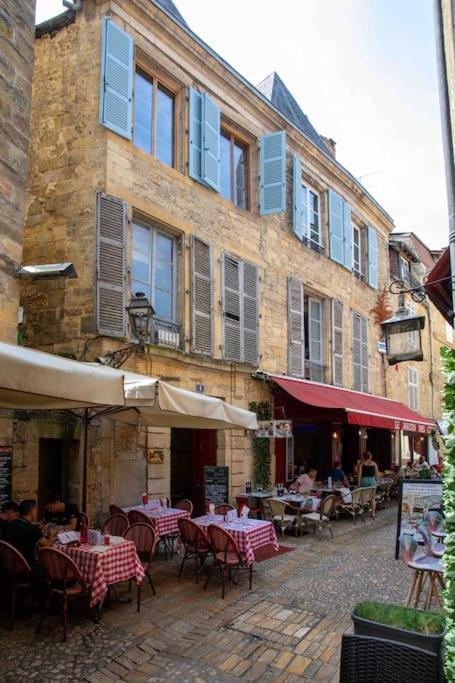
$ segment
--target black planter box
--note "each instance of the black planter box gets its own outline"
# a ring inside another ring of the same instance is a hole
[[[407,630],[373,621],[357,616],[353,612],[352,617],[354,625],[354,633],[357,635],[390,640],[410,646],[419,648],[425,651],[433,653],[437,655],[441,655],[443,637],[445,633],[435,634],[428,634]]]

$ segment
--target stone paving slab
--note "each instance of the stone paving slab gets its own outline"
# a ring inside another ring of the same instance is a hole
[[[379,512],[378,519],[355,525],[348,519],[334,523],[335,540],[306,534],[300,538],[286,537],[283,542],[296,550],[257,565],[252,592],[248,591],[246,578],[242,576],[239,587],[228,583],[225,601],[221,599],[220,581],[214,576],[207,591],[195,583],[190,561],[181,580],[177,578],[179,559],[155,561],[153,572],[157,595],[153,596],[147,585],[144,589],[141,612],[137,614],[134,600],[129,604],[112,603],[104,610],[101,624],[95,625],[81,609],[71,616],[68,643],[61,643],[60,617],[49,615],[39,638],[33,634],[39,615],[30,615],[19,619],[14,634],[6,631],[6,618],[0,615],[0,681],[10,682],[35,681],[46,683],[53,681],[104,683],[127,681],[134,683],[161,681],[201,683],[208,681],[227,683],[241,680],[280,683],[309,680],[330,683],[338,680],[339,647],[342,633],[351,627],[351,607],[361,599],[403,602],[410,577],[402,562],[393,560],[396,516],[396,507]]]

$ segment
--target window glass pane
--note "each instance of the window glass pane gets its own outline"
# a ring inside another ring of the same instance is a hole
[[[150,229],[138,224],[133,224],[132,245],[132,280],[135,284],[132,287],[133,294],[137,291],[143,291],[148,297],[150,292]],[[137,289],[139,282],[142,285]]]
[[[220,140],[220,193],[225,199],[231,200],[231,167],[230,144],[230,138],[223,133],[221,133]]]
[[[145,151],[150,153],[152,149],[152,100],[153,86],[151,82],[140,73],[136,71],[135,78],[134,115],[133,139],[136,146]]]
[[[168,320],[172,320],[173,316],[172,303],[172,293],[157,288],[155,291],[155,297],[154,306],[157,317],[163,319]]]
[[[244,146],[237,142],[234,145],[234,162],[235,184],[235,194],[234,203],[241,208],[246,208],[247,203],[246,172],[246,150]]]
[[[306,230],[307,226],[308,228],[308,192],[307,188],[303,183],[302,185],[302,224]]]
[[[159,86],[157,93],[157,119],[156,158],[170,166],[173,166],[173,139],[174,117],[174,97]]]
[[[173,320],[173,294],[174,272],[174,239],[162,233],[156,232],[155,248],[154,269],[155,291],[154,304],[157,317],[169,320]]]

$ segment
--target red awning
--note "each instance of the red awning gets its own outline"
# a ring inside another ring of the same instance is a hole
[[[451,272],[449,248],[446,248],[428,275],[425,284],[425,290],[432,302],[450,324],[453,325],[452,310],[452,299],[451,282],[450,278]]]
[[[347,423],[369,427],[376,427],[388,429],[410,431],[426,434],[435,427],[434,421],[423,417],[400,402],[359,392],[334,387],[305,380],[294,379],[278,376],[270,376],[270,379],[296,400],[318,408],[344,411],[347,416]]]

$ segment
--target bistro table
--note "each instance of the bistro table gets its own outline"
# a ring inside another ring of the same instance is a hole
[[[272,522],[245,518],[239,518],[233,522],[226,522],[222,515],[207,515],[192,519],[195,523],[204,528],[208,527],[211,524],[216,524],[220,526],[225,530],[232,534],[239,547],[240,552],[244,553],[247,559],[247,563],[250,564],[255,560],[255,550],[266,545],[272,545],[275,551],[279,551],[279,545],[275,530]]]
[[[190,517],[190,513],[185,510],[170,508],[158,507],[152,503],[145,505],[140,505],[123,508],[124,512],[127,513],[130,511],[135,510],[142,512],[153,521],[156,532],[160,537],[168,535],[176,535],[179,533],[178,522],[178,518]]]
[[[69,546],[62,546],[61,549],[69,555],[78,566],[84,580],[91,588],[90,607],[98,604],[100,608],[109,587],[118,582],[135,578],[137,584],[141,583],[145,574],[142,564],[138,556],[133,542],[118,537],[120,541],[108,546],[83,544],[77,547]],[[111,536],[111,541],[115,540]]]

